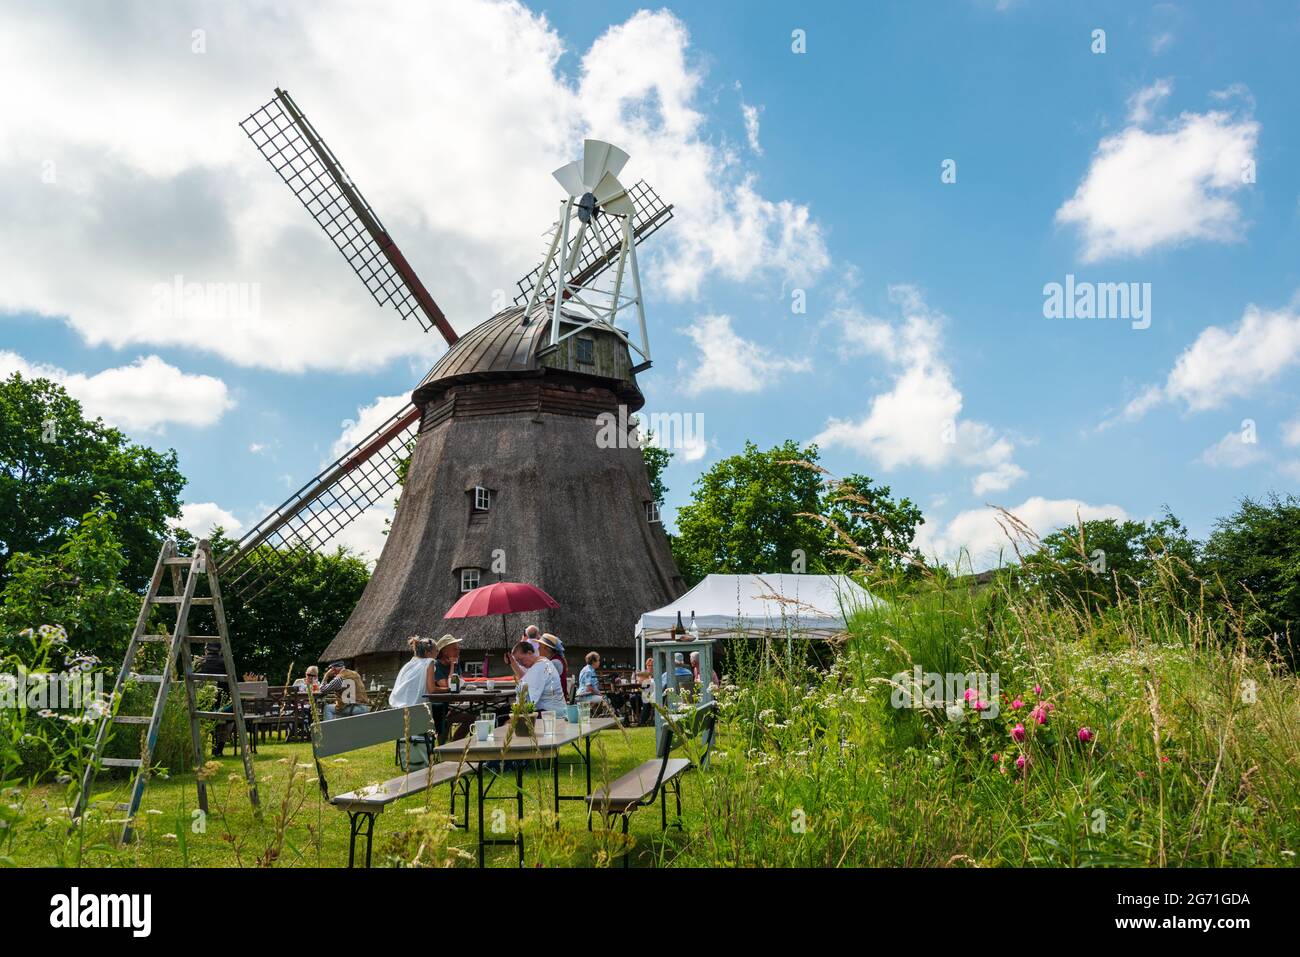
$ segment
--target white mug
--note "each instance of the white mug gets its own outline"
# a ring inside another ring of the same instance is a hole
[[[473,724],[477,741],[482,742],[488,741],[494,726],[494,722],[490,720],[477,720]]]

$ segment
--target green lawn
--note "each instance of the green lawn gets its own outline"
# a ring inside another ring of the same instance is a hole
[[[320,794],[310,744],[262,743],[255,761],[263,814],[259,822],[249,802],[239,758],[230,751],[208,767],[210,807],[206,825],[192,816],[198,804],[194,774],[152,778],[137,820],[137,840],[119,847],[120,815],[110,804],[128,800],[129,779],[101,777],[95,792],[96,804],[83,831],[69,834],[66,790],[54,785],[39,787],[18,796],[28,813],[8,853],[18,866],[221,867],[266,865],[324,867],[346,867],[349,835],[348,816],[330,806]],[[475,866],[477,813],[471,805],[469,832],[448,829],[450,788],[443,785],[389,805],[375,823],[374,866],[404,864]],[[524,776],[526,864],[546,866],[616,864],[625,846],[616,821],[611,833],[599,819],[588,834],[584,802],[561,802],[560,829],[555,829],[550,768],[533,768]],[[690,835],[692,821],[700,820],[699,792],[689,777],[683,782],[683,833],[671,828],[661,836],[659,808],[639,810],[632,818],[632,864],[643,867],[671,862]],[[593,787],[620,775],[654,754],[651,727],[597,734],[592,745]],[[393,745],[380,745],[323,762],[332,795],[395,776]],[[486,825],[505,826],[507,832],[488,836],[509,837],[515,825],[514,774],[498,778],[490,794],[513,799],[486,803]],[[560,760],[560,781],[563,794],[583,794],[585,780],[582,759],[571,748]],[[515,866],[517,852],[513,847],[489,847],[487,866]],[[457,820],[463,819],[458,798]]]

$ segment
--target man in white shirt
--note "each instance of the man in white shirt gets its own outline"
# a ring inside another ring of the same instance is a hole
[[[504,657],[515,675],[520,695],[527,695],[527,699],[533,703],[538,711],[563,711],[567,705],[558,673],[551,662],[539,655],[533,645],[526,640],[521,640],[512,651]]]

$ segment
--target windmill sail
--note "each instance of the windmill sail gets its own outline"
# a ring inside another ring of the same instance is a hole
[[[572,240],[563,261],[573,263],[570,282],[575,285],[588,285],[619,258],[622,239],[621,223],[614,217],[597,217]],[[673,218],[672,206],[665,204],[650,186],[643,181],[638,181],[626,191],[635,208],[634,219],[634,242],[639,244]],[[523,305],[530,300],[535,286],[540,282],[538,301],[546,301],[554,296],[556,281],[554,272],[542,276],[546,263],[545,257],[537,266],[516,283],[520,291],[514,300],[516,305]],[[551,236],[555,229],[553,225],[546,235]]]
[[[416,435],[420,414],[416,406],[408,404],[282,503],[239,540],[232,552],[224,558],[219,569],[225,590],[249,600],[280,578],[292,573],[303,562],[336,539],[349,526],[373,508],[391,505],[400,481],[402,460]]]
[[[426,332],[436,327],[450,345],[458,339],[457,334],[385,229],[377,215],[287,91],[276,89],[274,98],[241,122],[240,127],[317,221],[379,304],[392,304],[404,320],[414,316]]]

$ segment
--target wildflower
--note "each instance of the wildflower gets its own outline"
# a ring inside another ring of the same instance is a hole
[[[1024,707],[1024,702],[1018,697],[1011,702],[1011,708],[1014,710],[1018,710]]]
[[[1024,742],[1026,735],[1026,731],[1022,723],[1018,723],[1011,729],[1011,735],[1014,741],[1018,742]]]
[[[1042,690],[1040,685],[1035,685],[1034,692],[1035,696],[1041,696]]]
[[[1029,760],[1024,754],[1017,757],[1015,764],[1018,770],[1023,770],[1027,767]]]
[[[1078,731],[1078,738],[1081,742],[1086,743],[1093,739],[1093,732],[1086,726],[1084,727],[1080,727]]]
[[[964,700],[970,703],[977,693],[975,689],[967,688],[964,693]]]
[[[1168,763],[1171,759],[1166,755],[1161,755],[1160,759],[1162,763]]]
[[[963,717],[964,711],[963,705],[959,702],[946,707],[946,712],[950,721],[959,721]]]
[[[992,755],[992,759],[995,764],[1000,762],[1000,754],[996,752]]]
[[[1031,712],[1031,715],[1039,725],[1045,724],[1047,720],[1047,711],[1041,704]]]

